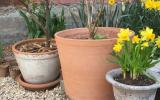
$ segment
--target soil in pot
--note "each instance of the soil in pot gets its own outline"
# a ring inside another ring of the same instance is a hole
[[[74,39],[86,40],[90,40],[91,39],[88,33],[88,31],[86,35],[86,33],[80,33],[72,34],[68,34],[64,36],[63,37],[63,38]],[[116,37],[117,36],[111,35],[113,33],[114,35],[115,31],[112,31],[111,29],[110,34],[104,34],[102,30],[102,33],[100,32],[96,34],[103,37],[102,39],[111,39]],[[95,38],[95,40],[96,40],[96,39]],[[97,40],[98,40],[98,39],[97,38]]]
[[[54,43],[53,45],[52,41],[49,48],[47,48],[45,47],[46,43],[47,42],[28,42],[30,43],[26,43],[22,45],[17,46],[17,48],[15,48],[21,52],[35,53],[41,53],[53,51],[57,49],[55,45]]]
[[[124,79],[122,74],[116,76],[115,75],[114,80],[124,84],[135,86],[148,86],[153,84],[156,82],[154,80],[150,78],[145,75],[141,75],[138,77],[136,77],[138,78],[134,80],[129,76],[131,75],[127,74],[127,77]]]

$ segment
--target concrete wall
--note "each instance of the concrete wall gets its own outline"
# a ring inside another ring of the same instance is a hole
[[[5,44],[12,43],[16,41],[23,40],[21,39],[26,39],[27,29],[25,23],[23,19],[15,9],[14,7],[10,6],[8,7],[0,7],[0,42],[5,43]],[[69,7],[72,7],[70,6],[62,6],[58,5],[51,10],[55,12],[55,13],[60,14],[60,13],[62,9],[62,7],[64,8],[65,12],[65,17],[66,28],[71,28],[75,27],[75,26],[72,19],[71,19],[69,11]]]

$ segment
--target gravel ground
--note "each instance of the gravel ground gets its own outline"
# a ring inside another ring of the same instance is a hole
[[[0,100],[68,100],[65,94],[64,89],[61,81],[61,85],[60,85],[55,88],[51,90],[41,91],[35,92],[27,90],[26,90],[15,81],[11,78],[9,77],[5,77],[7,78],[0,78]]]

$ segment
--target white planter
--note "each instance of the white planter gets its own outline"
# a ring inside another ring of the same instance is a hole
[[[149,69],[155,72],[160,73],[160,62],[158,63],[154,66],[151,68]],[[156,61],[158,60],[154,60],[153,62]],[[159,60],[160,60],[159,58],[158,61]]]
[[[155,98],[156,92],[158,87],[159,88],[160,86],[158,83],[158,82],[152,85],[148,86],[134,86],[128,85],[121,83],[118,82],[113,79],[115,76],[120,74],[121,73],[121,69],[115,69],[111,71],[106,74],[106,78],[108,81],[108,82],[112,84],[115,98],[115,100],[154,100]]]
[[[52,81],[53,81],[58,77],[59,73],[59,68],[60,64],[59,63],[59,59],[57,51],[50,52],[44,53],[31,53],[21,52],[16,49],[16,46],[21,45],[27,42],[42,41],[44,41],[44,39],[34,39],[32,40],[27,40],[16,43],[12,48],[13,51],[15,56],[20,70],[25,81],[29,83],[37,84],[46,83]]]

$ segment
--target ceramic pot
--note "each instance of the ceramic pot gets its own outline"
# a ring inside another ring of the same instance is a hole
[[[155,98],[156,92],[158,87],[160,87],[160,85],[157,81],[155,84],[147,86],[136,86],[128,85],[118,82],[114,80],[114,77],[122,73],[121,69],[114,69],[107,73],[106,78],[108,81],[108,82],[112,84],[115,98],[115,100],[154,100]],[[154,72],[149,74],[153,74],[152,76],[154,76]]]
[[[59,59],[58,55],[57,50],[49,52],[43,53],[35,53],[19,52],[21,51],[17,50],[17,46],[20,46],[26,43],[35,42],[42,42],[46,40],[42,38],[40,39],[36,38],[38,39],[31,39],[18,42],[14,45],[13,45],[12,49],[16,58],[18,65],[23,77],[26,82],[31,83],[37,84],[50,82],[56,79],[59,74],[59,68],[60,64],[59,63]]]
[[[75,37],[72,36],[82,37],[86,35],[90,35],[87,28],[78,28],[61,31],[55,34],[55,38],[58,49],[58,51],[62,68],[62,72],[66,94],[73,100],[104,100],[108,99],[109,100],[113,100],[113,97],[112,88],[110,84],[106,82],[105,77],[105,72],[117,67],[117,65],[113,64],[108,60],[112,60],[112,54],[111,56],[113,46],[116,42],[117,34],[120,30],[119,28],[105,27],[99,27],[96,33],[100,33],[108,37],[107,38],[107,39],[98,40],[84,39],[71,39]]]

